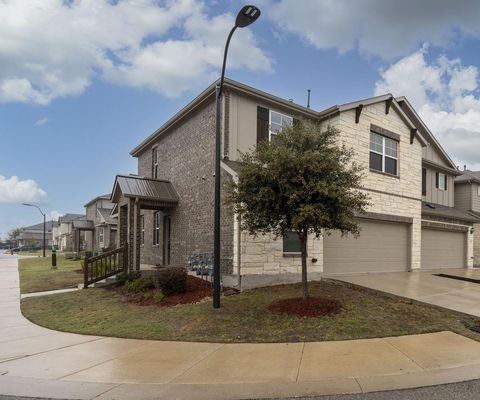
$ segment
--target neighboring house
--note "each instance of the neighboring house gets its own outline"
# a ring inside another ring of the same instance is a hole
[[[43,247],[43,242],[44,222],[23,228],[19,235],[15,239],[17,242],[17,246],[28,246]],[[46,221],[45,228],[46,247],[52,247],[52,230],[56,223],[53,221]]]
[[[456,178],[455,183],[455,206],[460,209],[467,211],[476,217],[480,217],[480,171],[471,171],[465,169],[462,175]],[[474,225],[474,266],[480,267],[480,223]]]
[[[63,216],[59,217],[57,225],[54,229],[53,236],[53,242],[57,249],[61,251],[67,251],[78,252],[84,250],[86,245],[85,242],[85,232],[94,227],[92,226],[87,226],[86,221],[86,216],[82,214],[72,214],[68,213]]]
[[[308,244],[308,266],[310,275],[371,272],[406,271],[424,268],[460,268],[472,266],[473,242],[472,225],[478,220],[470,214],[454,207],[454,178],[461,174],[435,138],[405,98],[395,98],[389,94],[333,107],[320,112],[301,106],[231,80],[226,80],[222,100],[222,180],[237,179],[240,153],[252,150],[260,140],[271,140],[282,126],[301,118],[319,122],[324,127],[331,125],[339,129],[339,142],[355,149],[355,161],[365,166],[362,188],[370,197],[371,206],[366,214],[357,216],[362,231],[358,239],[333,234],[319,239],[310,238]],[[140,264],[161,265],[184,265],[192,254],[212,251],[213,237],[213,214],[215,123],[215,82],[150,136],[132,150],[131,154],[138,159],[138,175],[117,176],[111,196],[119,215],[119,246],[128,243],[130,268],[139,268]],[[298,277],[301,266],[299,240],[293,233],[284,239],[276,239],[270,235],[251,236],[241,231],[231,206],[226,203],[223,189],[222,207],[221,262],[223,274],[257,280],[267,275],[270,281],[282,281]]]
[[[86,234],[86,239],[88,243],[88,249],[92,249],[97,252],[102,251],[116,247],[117,237],[117,221],[111,214],[114,205],[110,200],[110,195],[102,195],[93,199],[86,204],[85,203],[87,221],[91,221],[94,229]]]

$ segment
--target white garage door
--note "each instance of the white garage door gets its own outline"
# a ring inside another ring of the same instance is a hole
[[[424,228],[422,231],[422,248],[421,267],[426,269],[445,268],[463,268],[466,264],[466,252],[465,248],[466,236],[466,232],[447,231],[428,229]]]
[[[340,234],[336,233],[324,238],[324,272],[332,274],[339,273],[383,272],[408,270],[409,224],[393,223],[361,220],[360,224],[361,230],[360,236],[356,239],[352,235],[342,238]]]

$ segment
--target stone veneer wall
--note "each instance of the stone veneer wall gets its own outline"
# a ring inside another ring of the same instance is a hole
[[[171,217],[171,265],[185,266],[189,256],[194,253],[213,252],[214,194],[215,104],[211,101],[192,114],[170,132],[161,137],[138,157],[138,172],[140,176],[151,177],[152,148],[156,146],[158,150],[159,170],[159,178],[171,181],[180,198],[178,206],[170,210],[165,210],[161,217],[168,212]],[[221,244],[222,270],[226,273],[231,273],[233,253],[233,215],[231,207],[222,202],[222,227]],[[163,247],[153,245],[153,211],[142,210],[145,220],[145,244],[140,248],[141,263],[154,265],[162,263]],[[221,179],[224,183],[231,177],[223,170]],[[162,243],[162,229],[160,229],[160,243]],[[223,198],[226,193],[222,190]]]
[[[474,234],[470,236],[473,236],[473,265],[471,266],[480,267],[480,224],[474,224]]]

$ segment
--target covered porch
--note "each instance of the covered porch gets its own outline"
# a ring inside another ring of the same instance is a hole
[[[133,175],[126,176],[122,175],[117,175],[111,196],[112,202],[116,204],[115,208],[118,213],[118,231],[117,240],[118,248],[128,247],[127,258],[128,271],[140,270],[141,264],[141,245],[144,239],[144,221],[142,215],[142,210],[160,211],[165,214],[170,214],[179,203],[179,198],[173,186],[169,181],[150,178],[146,178]],[[171,219],[163,221],[166,231],[166,235],[163,235],[163,245],[161,249],[164,253],[164,259],[170,260],[171,245],[170,247]]]

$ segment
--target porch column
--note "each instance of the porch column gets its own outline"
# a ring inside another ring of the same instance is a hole
[[[118,248],[122,247],[128,243],[128,210],[127,205],[122,205],[124,206],[119,206],[118,231]],[[123,264],[123,255],[120,255],[120,260],[122,266]]]
[[[133,238],[133,258],[134,262],[133,269],[140,270],[140,206],[137,198],[134,203],[133,208],[133,228],[134,226],[133,233],[134,231]]]

